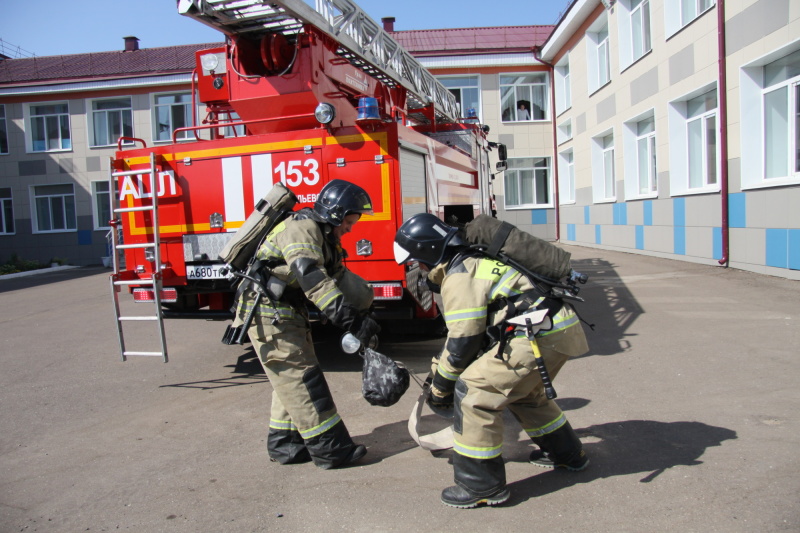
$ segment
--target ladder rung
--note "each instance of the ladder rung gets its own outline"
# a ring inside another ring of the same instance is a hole
[[[112,172],[112,176],[116,177],[136,175],[142,174],[143,175],[151,174],[151,169],[139,169],[137,170],[122,171]]]
[[[125,208],[119,208],[113,209],[115,213],[138,212],[143,211],[154,210],[155,206],[152,205],[148,206],[141,206]]]
[[[150,242],[145,243],[127,244],[118,245],[117,244],[116,249],[127,249],[142,248],[155,247],[155,243],[151,242]]]
[[[133,285],[153,285],[154,281],[151,279],[138,279],[136,280],[126,280],[114,281],[114,285],[120,286]]]
[[[145,352],[129,351],[125,351],[124,353],[123,351],[123,356],[155,356],[162,357],[165,355],[161,352]]]
[[[125,317],[121,316],[119,318],[120,321],[157,321],[160,317],[153,315],[155,316],[129,316]]]

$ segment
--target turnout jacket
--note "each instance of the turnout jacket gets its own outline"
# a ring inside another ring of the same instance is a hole
[[[286,283],[286,291],[277,306],[277,311],[282,317],[293,316],[298,312],[305,312],[302,308],[305,297],[320,310],[334,325],[347,329],[358,312],[352,307],[346,304],[343,293],[337,285],[346,272],[343,260],[345,253],[331,226],[314,220],[313,213],[306,213],[302,210],[298,214],[280,223],[271,231],[256,253],[256,259],[262,260],[270,267],[272,274]],[[265,298],[257,311],[265,315],[275,314],[276,310]],[[251,299],[246,305],[252,305]]]
[[[508,316],[508,307],[502,304],[502,300],[535,289],[530,281],[516,269],[497,260],[480,255],[456,257],[450,264],[440,264],[430,272],[429,281],[440,285],[448,336],[443,350],[435,363],[433,386],[444,394],[452,391],[459,376],[474,360],[482,354],[487,343],[487,327],[501,325]],[[583,354],[587,348],[584,335],[564,335],[569,328],[580,327],[579,318],[571,306],[565,302],[552,318],[553,329],[539,331],[536,336],[540,344],[554,344],[553,349],[571,356]],[[514,337],[525,337],[525,332],[523,327],[514,333]],[[544,298],[539,298],[531,308],[545,304]]]

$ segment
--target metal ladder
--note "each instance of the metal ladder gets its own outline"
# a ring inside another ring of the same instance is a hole
[[[112,163],[109,179],[109,185],[111,208],[114,217],[112,221],[113,265],[113,272],[110,278],[110,285],[113,298],[120,350],[123,361],[127,361],[127,356],[155,356],[162,357],[164,362],[168,362],[168,356],[164,326],[164,320],[161,308],[162,270],[159,221],[158,216],[158,198],[156,154],[150,153],[150,169],[115,171]],[[129,321],[150,321],[157,322],[161,351],[155,352],[126,350],[123,328],[123,323]],[[125,176],[145,175],[149,174],[151,204],[135,207],[119,207],[119,200],[114,192],[117,178]],[[119,293],[122,287],[132,285],[152,286],[154,294],[155,314],[146,316],[121,316]],[[120,223],[119,216],[136,212],[150,212],[152,224],[152,241],[134,244],[122,244],[117,229]],[[124,275],[120,258],[120,251],[133,248],[152,248],[154,270],[149,280]]]
[[[403,86],[407,91],[409,115],[433,102],[436,121],[457,122],[460,114],[455,96],[407,51],[403,48],[352,0],[316,0],[315,9],[301,0],[180,0],[178,6],[179,13],[197,20],[230,36],[244,34],[279,33],[293,35],[300,33],[305,24],[312,25],[332,38],[340,45],[336,52],[356,67],[390,87]],[[416,113],[415,118],[426,121],[421,113]]]

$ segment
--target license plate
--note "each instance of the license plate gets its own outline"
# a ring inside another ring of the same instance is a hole
[[[223,265],[187,265],[186,270],[186,274],[187,280],[223,279],[225,276],[220,271]]]

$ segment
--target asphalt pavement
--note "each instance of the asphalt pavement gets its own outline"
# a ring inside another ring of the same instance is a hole
[[[319,532],[446,531],[739,532],[800,531],[800,327],[800,282],[717,267],[565,245],[573,255],[573,267],[590,275],[579,312],[595,329],[586,328],[592,351],[569,362],[555,381],[559,402],[584,442],[591,463],[584,472],[547,471],[526,463],[532,445],[516,423],[508,419],[504,451],[511,499],[501,507],[458,510],[440,504],[439,493],[452,482],[451,452],[429,453],[414,445],[406,423],[419,390],[415,383],[398,404],[387,408],[370,406],[361,396],[360,359],[339,352],[336,332],[315,331],[316,349],[339,410],[354,439],[368,446],[366,459],[352,468],[324,471],[310,464],[283,466],[268,461],[266,439],[271,387],[249,346],[224,346],[219,341],[226,323],[201,320],[167,320],[170,363],[154,358],[120,359],[106,269],[88,266],[0,280],[0,533],[110,531],[153,532]],[[415,327],[386,331],[380,349],[423,378],[443,340],[420,335]],[[156,338],[153,324],[134,324],[143,328],[128,335],[129,349],[150,349]],[[427,414],[425,428],[439,428],[442,420]]]

